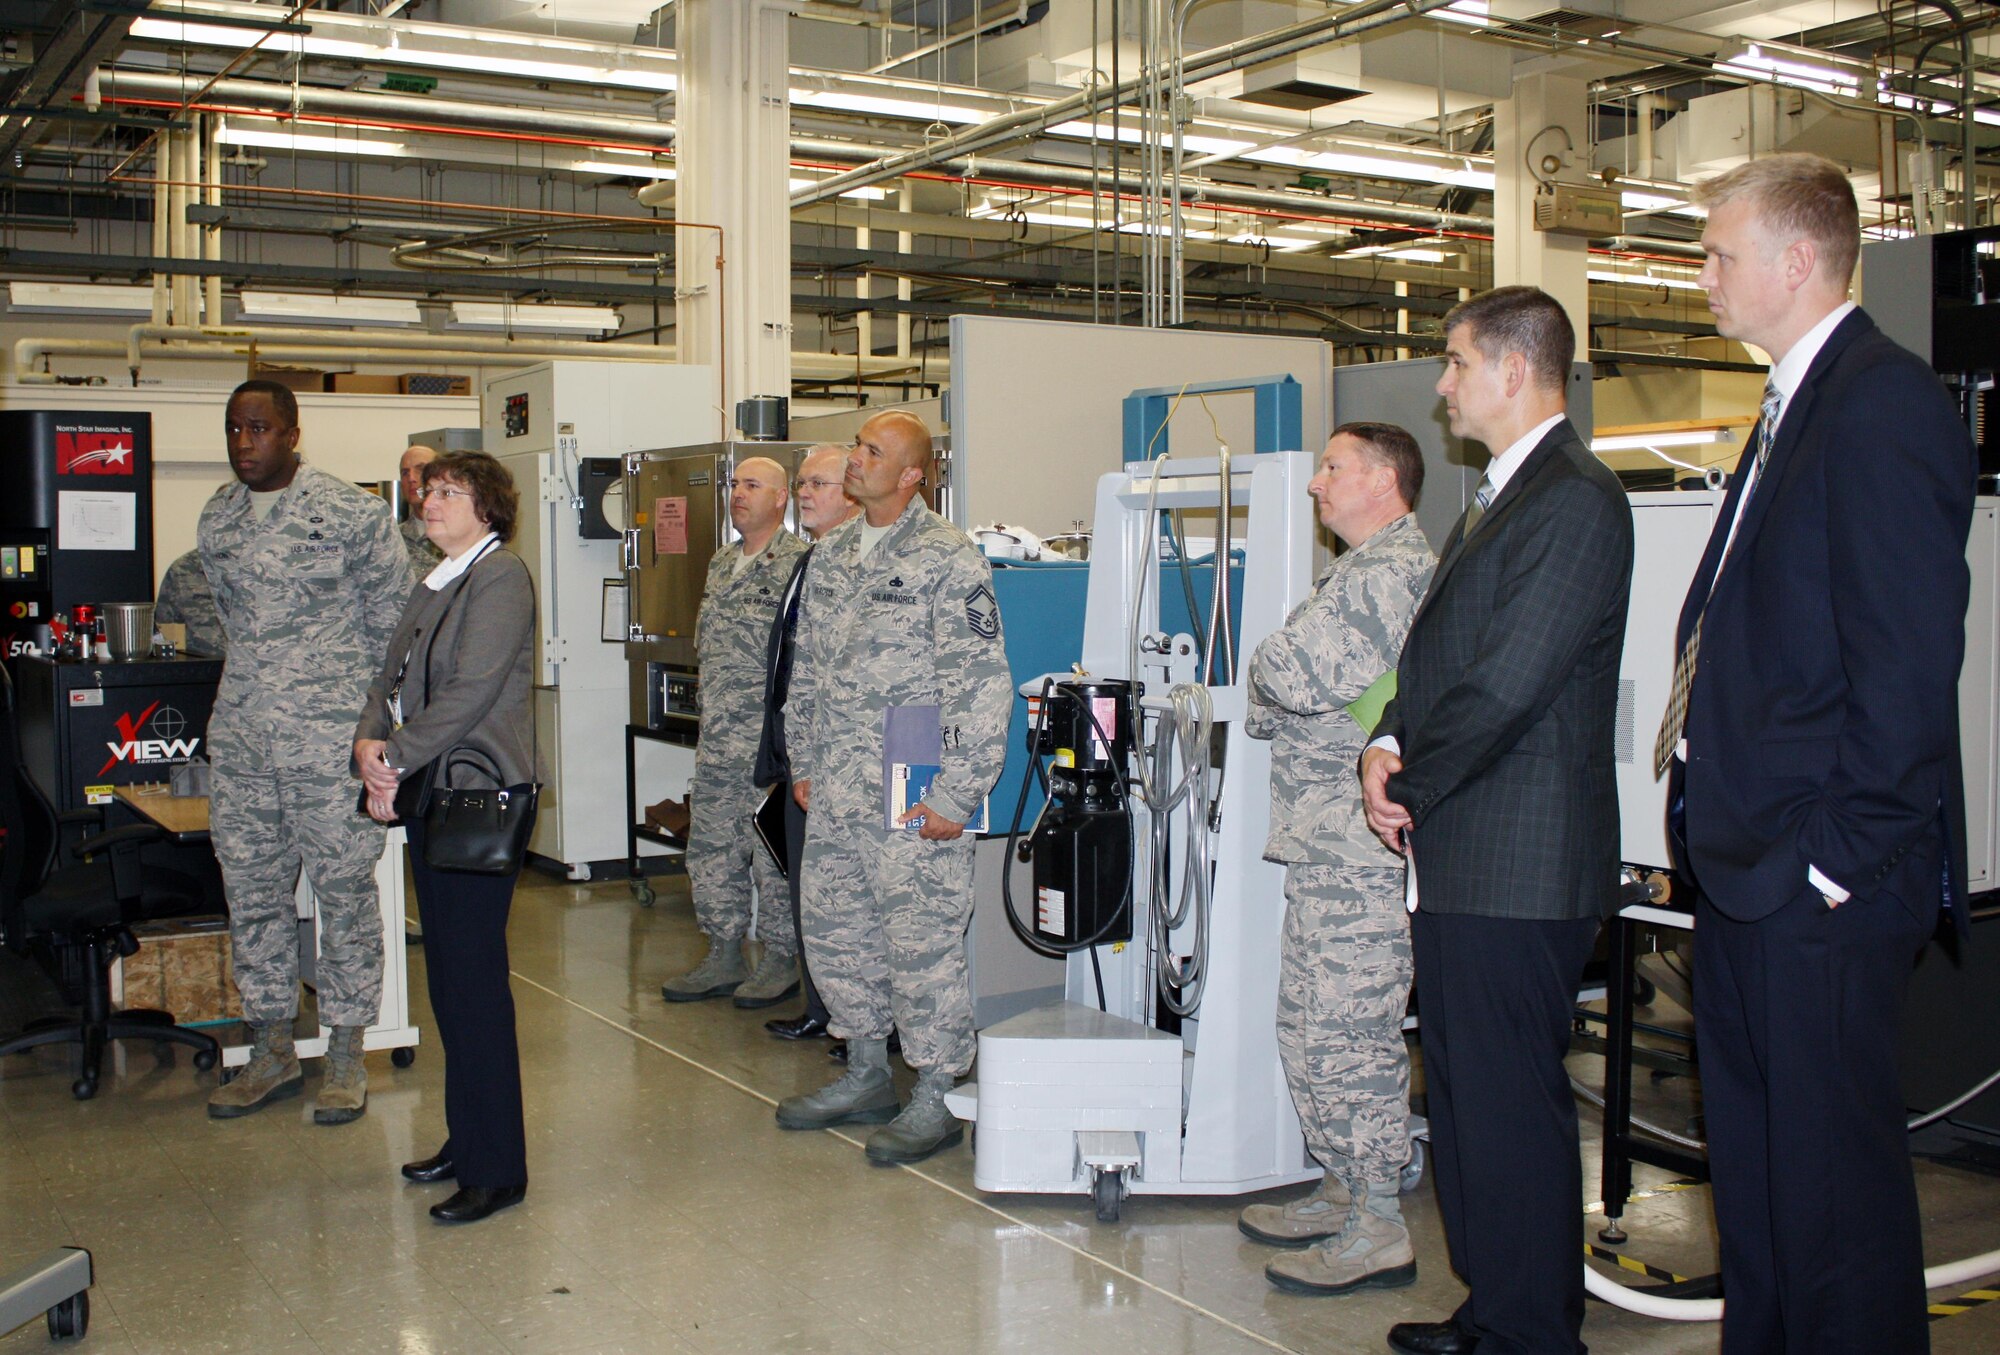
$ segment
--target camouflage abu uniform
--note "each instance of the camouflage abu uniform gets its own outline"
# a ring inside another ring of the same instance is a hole
[[[867,556],[859,556],[861,515],[830,532],[807,566],[786,715],[794,781],[812,781],[802,873],[801,913],[809,967],[827,1005],[834,1036],[881,1040],[899,1030],[907,1063],[961,1075],[971,1067],[975,1046],[964,937],[972,906],[973,835],[932,843],[908,828],[886,829],[882,763],[884,715],[890,706],[936,705],[944,738],[942,766],[924,802],[952,821],[969,820],[1001,772],[1012,692],[989,565],[964,534],[928,509],[918,496]]]
[[[155,604],[154,619],[156,623],[179,623],[186,628],[186,652],[219,658],[226,654],[226,637],[216,607],[214,594],[205,575],[198,548],[183,554],[170,565],[160,585]]]
[[[301,867],[313,886],[320,916],[319,1017],[323,1024],[368,1027],[380,1016],[383,935],[373,876],[385,830],[357,811],[357,783],[349,773],[353,735],[367,690],[411,592],[408,557],[381,500],[309,465],[302,465],[263,523],[256,519],[248,488],[237,481],[218,490],[202,511],[198,531],[200,557],[228,638],[228,655],[208,734],[214,773],[210,827],[229,902],[235,976],[248,1022],[289,1021],[298,1011],[297,925],[293,889]]]
[[[795,956],[799,946],[791,925],[787,886],[767,852],[758,842],[750,820],[764,798],[752,771],[762,727],[764,679],[771,628],[780,601],[805,543],[781,527],[755,559],[741,564],[741,543],[727,544],[710,562],[696,628],[701,687],[701,715],[685,862],[698,925],[715,942],[739,942],[749,933],[752,916],[752,880],[764,907],[760,937],[772,953]]]
[[[1357,769],[1368,735],[1345,708],[1395,664],[1436,561],[1413,515],[1404,515],[1334,560],[1281,628],[1258,645],[1251,661],[1247,734],[1272,739],[1272,825],[1264,856],[1286,864],[1286,905],[1278,996],[1278,1033],[1282,1061],[1309,1147],[1329,1175],[1345,1181],[1357,1197],[1368,1182],[1393,1182],[1408,1158],[1408,1059],[1401,1028],[1413,972],[1400,862],[1366,826]]]
[[[413,509],[411,515],[396,526],[408,555],[409,563],[415,580],[421,581],[444,560],[443,552],[428,538],[426,524],[418,510]]]

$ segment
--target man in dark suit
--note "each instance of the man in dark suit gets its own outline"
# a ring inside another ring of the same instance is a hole
[[[1977,466],[1968,432],[1929,365],[1890,341],[1846,299],[1860,238],[1855,200],[1842,170],[1815,155],[1767,156],[1697,187],[1695,200],[1709,206],[1702,277],[1722,335],[1761,347],[1773,361],[1760,421],[1736,473],[1681,615],[1674,692],[1656,750],[1656,768],[1670,770],[1677,867],[1696,884],[1695,1012],[1725,1298],[1723,1349],[1731,1355],[1896,1355],[1928,1349],[1919,1221],[1896,1057],[1906,979],[1944,904],[1965,899],[1964,813],[1956,695],[1969,586],[1965,555]]]
[[[1613,762],[1617,682],[1634,552],[1627,496],[1565,417],[1565,395],[1575,351],[1575,334],[1560,304],[1537,288],[1504,286],[1462,303],[1446,316],[1447,368],[1439,384],[1454,432],[1496,452],[1472,506],[1451,533],[1399,660],[1399,690],[1362,761],[1363,790],[1371,828],[1408,857],[1415,977],[1436,1189],[1453,1266],[1471,1292],[1448,1321],[1394,1326],[1388,1344],[1409,1355],[1580,1355],[1583,1306],[1581,1181],[1576,1113],[1564,1063],[1574,1002],[1602,918],[1616,903],[1619,833]]]
[[[767,661],[763,728],[753,770],[754,785],[775,785],[784,808],[787,879],[795,933],[800,936],[800,863],[804,854],[805,813],[791,795],[790,764],[786,748],[784,710],[791,676],[793,643],[808,551],[800,557],[784,590],[772,628]],[[860,507],[845,495],[842,485],[848,448],[825,443],[812,448],[801,461],[794,485],[801,533],[814,542],[858,512]],[[801,1016],[767,1021],[764,1028],[787,1041],[821,1037],[827,1033],[828,1013],[813,982],[803,944],[800,953],[805,1009]]]

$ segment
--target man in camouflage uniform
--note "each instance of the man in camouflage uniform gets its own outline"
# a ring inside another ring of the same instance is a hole
[[[896,410],[864,423],[849,457],[843,486],[863,513],[827,535],[807,566],[786,717],[796,802],[807,811],[800,915],[811,968],[831,1015],[830,1031],[849,1042],[846,1075],[821,1091],[781,1101],[776,1120],[785,1129],[815,1129],[850,1122],[889,1123],[869,1137],[866,1155],[879,1165],[918,1161],[964,1138],[942,1097],[970,1067],[976,1050],[964,939],[972,907],[973,839],[963,831],[1001,772],[1012,693],[989,566],[967,536],[930,510],[919,495],[931,466],[931,437],[920,419]],[[941,767],[920,803],[889,828],[883,783],[884,721],[890,707],[935,706],[942,736]],[[920,1073],[910,1104],[899,1113],[885,1047],[892,1029],[900,1032],[906,1061]]]
[[[216,607],[214,594],[203,570],[198,550],[190,550],[171,563],[162,580],[155,600],[154,619],[156,624],[182,624],[185,629],[184,652],[210,657],[223,657],[226,653],[226,639]]]
[[[423,467],[438,456],[436,449],[418,443],[407,448],[400,461],[399,470],[406,506],[406,516],[397,528],[407,553],[414,579],[421,582],[444,558],[440,549],[429,539],[421,510],[423,499]]]
[[[1281,1059],[1309,1148],[1325,1172],[1313,1194],[1287,1204],[1247,1206],[1238,1225],[1252,1239],[1290,1249],[1265,1267],[1270,1282],[1292,1292],[1330,1294],[1411,1284],[1417,1271],[1399,1205],[1400,1173],[1408,1157],[1408,1058],[1401,1027],[1412,979],[1412,955],[1403,897],[1403,867],[1365,822],[1357,767],[1369,734],[1349,707],[1394,666],[1436,561],[1410,509],[1422,486],[1423,462],[1413,438],[1395,425],[1359,423],[1335,430],[1309,486],[1321,523],[1347,545],[1279,630],[1260,643],[1251,659],[1247,734],[1273,740],[1271,829],[1264,855],[1288,866],[1277,1014]]]
[[[332,1030],[316,1122],[352,1121],[366,1106],[361,1035],[380,1016],[383,935],[373,873],[383,849],[383,829],[358,811],[350,764],[353,727],[412,587],[407,555],[382,500],[300,461],[297,403],[291,391],[274,383],[251,380],[231,394],[224,428],[237,481],[218,490],[202,511],[196,539],[228,641],[228,655],[208,734],[214,771],[210,826],[229,905],[234,973],[255,1042],[249,1064],[210,1097],[208,1113],[221,1119],[243,1115],[301,1090],[302,1074],[292,1039],[299,998],[295,882],[302,870],[313,886],[319,914],[318,1015]]]
[[[673,1003],[734,994],[737,1007],[765,1007],[782,1000],[798,988],[798,942],[791,925],[784,880],[757,838],[751,819],[765,797],[751,774],[762,726],[766,650],[774,617],[804,543],[782,526],[789,495],[787,472],[769,457],[749,457],[736,467],[730,500],[730,519],[742,540],[724,545],[710,560],[696,627],[701,687],[701,718],[685,861],[697,922],[710,943],[706,957],[692,970],[663,984],[662,997]],[[756,973],[749,974],[741,948],[752,927],[754,877],[762,954]]]

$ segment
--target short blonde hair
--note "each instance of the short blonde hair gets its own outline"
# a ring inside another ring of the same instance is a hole
[[[1844,288],[1850,285],[1858,257],[1860,239],[1857,201],[1845,173],[1833,161],[1812,153],[1782,153],[1760,158],[1694,185],[1689,195],[1693,204],[1713,209],[1746,194],[1752,199],[1762,223],[1781,238],[1773,242],[1780,247],[1802,238],[1813,242],[1829,276]]]

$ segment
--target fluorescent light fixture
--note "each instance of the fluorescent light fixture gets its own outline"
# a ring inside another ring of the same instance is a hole
[[[1775,82],[1827,94],[1857,97],[1861,88],[1862,68],[1835,64],[1837,59],[1821,53],[1778,46],[1768,43],[1750,43],[1741,52],[1728,55],[1713,68],[1719,72]]]
[[[677,178],[677,169],[670,165],[642,162],[621,163],[590,160],[572,162],[570,169],[580,173],[593,173],[659,180],[673,180]]]
[[[1641,434],[1619,435],[1592,438],[1590,450],[1595,453],[1622,450],[1648,450],[1656,448],[1707,445],[1735,441],[1735,435],[1732,429],[1693,429]]]
[[[871,186],[864,186],[843,192],[839,196],[843,198],[869,200],[886,200],[889,191]],[[794,192],[814,186],[822,180],[810,178],[793,178],[788,181],[789,191]]]
[[[577,331],[603,333],[618,330],[623,318],[614,308],[573,305],[455,302],[451,308],[450,327],[457,329],[518,331]]]
[[[268,129],[225,126],[216,133],[216,141],[221,144],[248,146],[309,153],[387,157],[401,157],[408,153],[406,143],[377,141],[358,137],[305,133],[279,128]]]
[[[1496,179],[1493,171],[1474,168],[1467,160],[1449,156],[1427,157],[1416,155],[1400,155],[1385,147],[1384,153],[1358,153],[1350,150],[1316,151],[1292,147],[1276,147],[1244,154],[1245,160],[1281,165],[1307,171],[1325,171],[1342,175],[1456,186],[1492,192]]]
[[[1279,233],[1259,234],[1252,232],[1244,232],[1227,237],[1227,243],[1253,247],[1267,246],[1274,251],[1285,252],[1295,252],[1322,246],[1327,242],[1323,239]]]
[[[910,119],[961,124],[976,124],[988,120],[990,114],[981,110],[925,98],[912,89],[909,97],[900,98],[860,93],[847,90],[794,88],[789,91],[791,105],[798,107],[813,107]]]
[[[384,298],[308,293],[253,291],[245,290],[239,296],[239,318],[246,321],[348,325],[419,325],[424,318],[416,301]]]
[[[1184,134],[1182,143],[1185,152],[1192,154],[1218,154],[1235,155],[1256,146],[1256,141]],[[1122,144],[1142,145],[1144,137],[1142,130],[1124,121],[1115,129],[1107,120],[1095,123],[1096,139],[1100,141],[1116,140]],[[1048,128],[1048,134],[1086,140],[1092,139],[1093,123],[1085,120],[1073,120]]]
[[[1432,11],[1428,17],[1472,27],[1484,28],[1490,26],[1490,7],[1487,0],[1459,0],[1440,10]]]
[[[1458,255],[1458,251],[1434,247],[1445,243],[1441,241],[1417,241],[1415,242],[1361,246],[1342,251],[1334,257],[1347,258],[1383,257],[1438,264],[1445,263]]]
[[[134,285],[15,281],[7,284],[10,311],[17,313],[120,315],[151,317],[154,288]]]
[[[1649,272],[1645,273],[1592,268],[1587,270],[1588,280],[1642,287],[1694,291],[1706,291],[1693,277],[1660,274]]]
[[[272,6],[217,0],[175,0],[133,21],[129,34],[133,39],[239,50],[254,46],[275,56],[316,57],[410,67],[512,75],[533,79],[664,92],[677,88],[676,61],[672,52],[493,30],[476,31],[457,26],[313,10],[307,15],[311,33],[277,32],[257,26],[273,21]],[[203,18],[221,16],[255,21],[242,27],[202,22]]]

